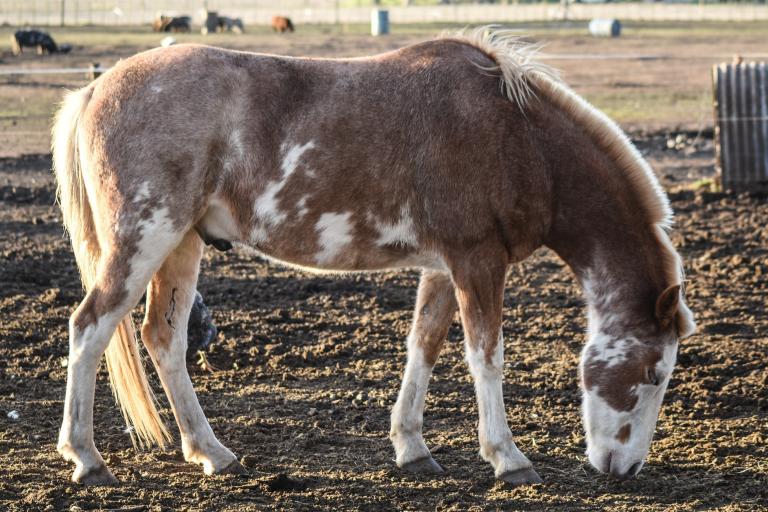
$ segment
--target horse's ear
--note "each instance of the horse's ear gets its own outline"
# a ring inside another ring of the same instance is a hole
[[[656,302],[655,309],[655,315],[663,330],[667,328],[675,321],[678,312],[680,301],[680,292],[681,286],[677,284],[668,287],[661,293]]]

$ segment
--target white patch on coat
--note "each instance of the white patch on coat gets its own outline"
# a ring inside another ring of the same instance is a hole
[[[376,242],[378,246],[392,245],[411,246],[416,246],[417,242],[413,219],[407,206],[402,206],[400,218],[394,223],[382,222],[376,219],[375,222],[377,231],[379,232],[379,236]]]
[[[242,158],[245,153],[245,148],[242,139],[242,134],[239,128],[235,128],[230,132],[229,139],[229,145],[230,149],[234,151],[238,158]]]
[[[351,233],[353,225],[350,221],[352,214],[351,212],[339,213],[323,213],[316,224],[315,228],[319,235],[319,244],[321,248],[315,257],[318,264],[322,265],[332,263],[343,250],[353,239]]]
[[[282,174],[279,180],[270,181],[266,186],[264,190],[255,201],[255,210],[258,221],[267,226],[273,226],[281,223],[286,219],[287,214],[279,209],[277,196],[284,187],[299,165],[301,157],[305,152],[315,147],[314,142],[310,141],[303,145],[293,145],[285,152],[285,144],[281,145],[281,148],[285,154],[281,163]]]
[[[132,275],[134,271],[134,262],[147,259],[145,255],[156,252],[158,247],[164,245],[163,241],[168,238],[170,234],[174,233],[173,222],[169,214],[170,212],[167,207],[153,209],[151,218],[140,220],[136,226],[137,231],[141,234],[141,238],[138,244],[138,249],[132,260]]]
[[[231,171],[238,163],[242,162],[245,155],[245,148],[242,139],[242,133],[240,129],[234,128],[229,133],[227,140],[227,149],[222,166],[225,171]]]
[[[140,186],[138,190],[135,195],[133,201],[137,203],[147,199],[150,197],[149,185],[149,181],[143,181]]]
[[[296,205],[297,212],[296,214],[298,220],[304,217],[308,211],[306,204],[309,196],[305,195],[306,196],[302,196]]]
[[[592,337],[587,345],[589,362],[605,362],[607,368],[623,363],[628,359],[629,352],[635,347],[641,344],[635,337],[628,337],[624,339],[617,339],[604,333],[598,333],[596,336]]]

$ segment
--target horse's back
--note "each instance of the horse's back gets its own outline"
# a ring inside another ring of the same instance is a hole
[[[194,223],[204,237],[248,242],[274,257],[302,265],[344,269],[374,268],[404,264],[422,265],[436,246],[469,244],[506,225],[516,206],[515,196],[534,192],[535,176],[519,180],[521,188],[516,190],[508,167],[520,162],[504,160],[510,153],[530,151],[530,133],[518,108],[501,94],[498,78],[480,70],[494,62],[480,50],[461,42],[448,40],[423,43],[378,56],[356,59],[302,59],[231,51],[188,44],[146,52],[121,63],[97,81],[91,103],[91,127],[99,132],[95,158],[104,164],[104,175],[118,174],[123,199],[139,198],[147,204],[163,204],[180,227]]]

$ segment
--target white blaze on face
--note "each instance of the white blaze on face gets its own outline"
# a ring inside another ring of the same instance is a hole
[[[351,211],[339,214],[335,213],[323,213],[320,217],[315,227],[319,235],[319,244],[321,249],[316,255],[316,262],[321,265],[332,263],[336,258],[353,239],[351,234],[353,225],[350,221],[352,215]]]
[[[609,381],[604,379],[589,389],[583,386],[583,418],[586,432],[587,454],[591,464],[601,472],[611,472],[617,475],[625,475],[632,468],[635,474],[640,469],[649,450],[663,398],[675,363],[677,348],[677,343],[671,343],[664,346],[662,358],[651,369],[658,378],[658,385],[647,382],[639,382],[633,385],[627,390],[620,390]],[[582,356],[582,375],[587,371],[600,371],[585,369],[585,365],[595,361],[604,363],[603,369],[610,368],[611,361],[622,360],[617,365],[623,365],[622,371],[645,374],[645,368],[633,368],[636,363],[629,353],[610,355],[608,351],[600,352],[594,357],[589,356],[594,344],[605,343],[595,339],[585,346]],[[618,392],[628,392],[638,399],[631,410],[616,410],[604,397]],[[630,351],[641,343],[637,339],[625,344],[616,339],[613,346],[623,346]]]
[[[604,362],[608,368],[624,363],[627,359],[633,347],[640,346],[640,342],[635,338],[631,336],[623,339],[617,339],[599,332],[589,344],[588,350],[589,350],[590,361],[595,362]]]

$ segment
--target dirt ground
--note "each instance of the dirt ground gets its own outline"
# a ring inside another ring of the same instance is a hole
[[[82,296],[68,241],[62,235],[45,141],[21,137],[3,143],[0,175],[0,510],[494,510],[767,510],[768,496],[768,351],[768,199],[764,196],[735,196],[682,190],[696,180],[713,175],[711,132],[705,124],[663,118],[662,124],[629,117],[625,123],[670,190],[677,219],[673,240],[685,259],[690,304],[701,330],[682,345],[647,464],[637,479],[619,484],[597,474],[586,462],[576,367],[586,328],[584,305],[570,272],[550,251],[541,250],[509,273],[505,303],[506,368],[504,389],[509,421],[519,447],[530,457],[546,483],[512,490],[494,480],[491,467],[477,455],[477,414],[472,385],[463,359],[460,326],[455,321],[431,383],[425,416],[425,439],[446,473],[438,477],[416,477],[397,470],[386,432],[405,360],[405,344],[418,277],[415,271],[339,277],[317,277],[275,266],[243,251],[206,253],[199,286],[221,332],[206,354],[215,373],[190,360],[191,375],[215,433],[241,458],[250,475],[206,477],[199,468],[183,462],[180,449],[135,453],[101,371],[98,383],[95,416],[96,442],[122,486],[89,490],[68,482],[72,469],[54,451],[66,379],[67,317]],[[710,63],[742,47],[759,54],[754,37],[748,32],[716,45],[702,37],[690,40],[690,58],[664,64],[655,60],[622,62],[610,61],[582,62],[567,58],[555,63],[578,89],[599,99],[620,91],[632,66],[651,70],[633,85],[639,91],[658,87],[664,103],[678,89],[694,98],[706,91]],[[319,55],[363,54],[425,38],[421,33],[378,40],[358,35],[317,34],[298,40],[259,35],[263,51]],[[657,38],[643,49],[641,39],[623,38],[612,46],[576,35],[552,34],[548,53],[670,52]],[[41,116],[64,85],[83,84],[83,79],[52,77],[34,83],[21,78],[0,87],[0,96],[40,101]],[[132,39],[129,45],[82,50],[89,55],[56,57],[44,65],[70,65],[131,54],[140,48]],[[295,490],[275,490],[275,478],[282,472],[302,484]],[[671,133],[680,135],[676,149],[667,148]],[[660,68],[677,70],[666,79]],[[13,64],[5,54],[0,69]],[[19,128],[7,123],[4,134]],[[30,67],[40,63],[26,56]]]

